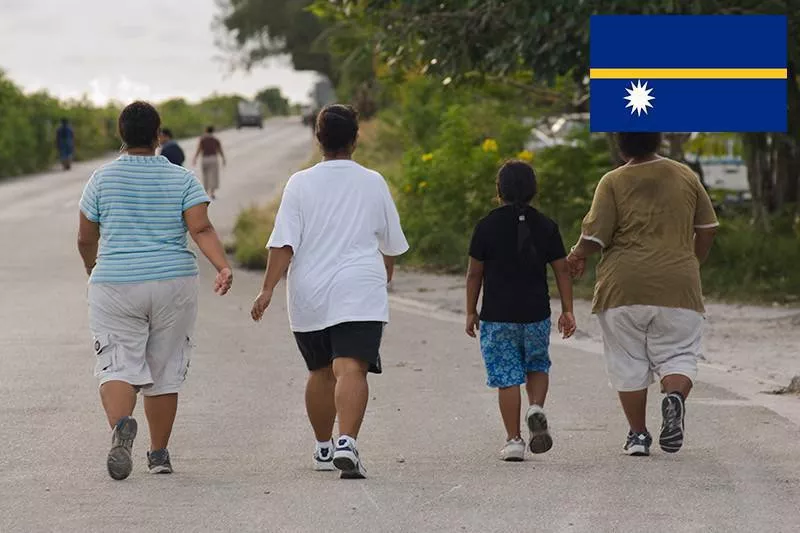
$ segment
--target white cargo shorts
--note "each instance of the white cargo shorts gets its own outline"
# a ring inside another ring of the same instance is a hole
[[[150,396],[177,393],[185,379],[191,358],[192,341],[197,312],[197,276],[167,280],[125,284],[90,284],[88,292],[89,310],[89,321],[96,356],[95,375],[100,381],[100,385],[110,381],[124,381],[140,389],[143,395]]]
[[[697,375],[698,360],[702,355],[702,337],[704,316],[694,310],[643,305],[615,307],[597,314],[603,332],[604,346],[604,356],[611,385],[620,392],[638,391],[648,388],[655,380],[655,376],[682,375],[694,381]]]

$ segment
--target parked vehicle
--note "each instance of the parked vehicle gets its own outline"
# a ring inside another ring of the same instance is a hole
[[[237,129],[241,129],[243,127],[254,127],[263,128],[263,115],[260,103],[241,100],[237,105]]]

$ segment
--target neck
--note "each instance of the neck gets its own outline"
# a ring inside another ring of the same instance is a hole
[[[140,156],[155,156],[155,148],[147,148],[141,147],[143,148],[130,148],[126,150],[127,155]]]
[[[656,154],[650,154],[645,156],[640,157],[632,158],[628,161],[628,164],[639,164],[648,162],[656,160],[662,158]]]
[[[351,154],[347,153],[339,153],[335,154],[323,154],[323,161],[346,160],[351,160],[352,158]]]

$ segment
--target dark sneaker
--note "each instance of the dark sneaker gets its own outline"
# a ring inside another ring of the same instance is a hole
[[[538,454],[544,453],[550,450],[553,445],[553,441],[548,429],[548,423],[547,418],[542,408],[537,405],[531,405],[527,411],[526,416],[526,421],[530,432],[529,447],[531,453]]]
[[[173,472],[170,459],[169,453],[167,449],[159,449],[161,450],[148,451],[147,455],[149,472],[152,474],[170,474]]]
[[[340,438],[337,442],[336,448],[333,455],[333,463],[336,468],[341,471],[340,479],[362,479],[366,478],[366,473],[354,443],[345,439]]]
[[[108,454],[107,461],[107,467],[109,475],[116,480],[122,480],[127,478],[130,474],[132,470],[132,446],[138,430],[138,425],[135,419],[131,417],[122,417],[112,431],[112,446]]]
[[[332,471],[336,470],[333,461],[333,446],[331,441],[331,447],[325,448],[318,448],[315,450],[313,458],[315,471]]]
[[[652,444],[652,437],[648,432],[640,433],[629,432],[627,438],[624,448],[625,453],[630,456],[650,456],[650,447]]]
[[[684,428],[685,406],[683,398],[679,394],[673,393],[666,395],[662,402],[662,413],[663,419],[659,442],[661,448],[664,452],[671,453],[676,453],[681,449],[684,439]]]

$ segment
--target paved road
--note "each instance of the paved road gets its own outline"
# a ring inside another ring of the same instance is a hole
[[[309,471],[312,436],[304,416],[302,393],[305,372],[288,331],[283,298],[278,299],[264,324],[253,325],[246,316],[260,279],[259,274],[238,272],[233,292],[224,299],[211,295],[211,271],[204,265],[198,343],[171,446],[176,472],[173,476],[149,476],[143,467],[147,436],[144,428],[134,450],[137,464],[130,480],[115,483],[106,476],[104,463],[109,437],[97,396],[85,309],[85,279],[74,246],[77,198],[93,164],[78,164],[72,172],[39,176],[0,185],[0,245],[4,251],[0,274],[0,532],[69,531],[471,532],[518,531],[574,532],[641,531],[754,532],[797,531],[800,502],[800,443],[798,427],[763,407],[720,388],[701,383],[689,404],[689,435],[686,450],[675,457],[658,452],[648,459],[622,457],[620,447],[626,428],[596,355],[566,347],[555,347],[550,411],[556,444],[553,452],[521,464],[505,464],[496,459],[502,435],[493,393],[484,387],[483,371],[476,345],[461,334],[460,323],[397,304],[384,348],[385,374],[371,380],[373,397],[360,443],[371,478],[364,482],[340,482],[334,474]],[[274,187],[309,156],[309,130],[293,122],[271,121],[262,130],[223,133],[230,161],[212,215],[222,231],[229,230],[238,207],[268,197]]]

